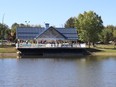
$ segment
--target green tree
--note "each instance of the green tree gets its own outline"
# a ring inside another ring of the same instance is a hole
[[[5,32],[5,37],[4,35],[5,40],[11,40],[11,29],[6,29]]]
[[[114,34],[115,28],[113,25],[109,25],[105,27],[104,28],[102,31],[100,35],[100,41],[104,43],[104,44],[108,44],[110,42],[108,41],[113,41],[114,37],[115,32]]]
[[[115,31],[116,27],[112,25],[108,25],[107,27],[106,25],[106,29],[109,29],[110,37],[110,39],[108,40],[112,41],[114,37],[113,32]]]
[[[65,28],[75,28],[75,22],[76,18],[74,17],[72,17],[68,19],[65,24]]]
[[[88,43],[90,48],[90,43],[94,43],[92,44],[95,45],[93,44],[99,40],[99,35],[103,28],[103,22],[100,15],[99,17],[95,12],[91,11],[87,11],[89,12],[84,12],[83,14],[79,14],[79,15],[76,21],[76,25],[78,33],[80,40]]]
[[[11,28],[12,32],[16,32],[16,28],[20,26],[18,23],[13,23],[15,24],[12,24]]]
[[[103,29],[100,35],[100,41],[104,43],[104,44],[108,44],[110,40],[111,41],[113,38],[113,34],[111,29],[108,29],[107,27]]]
[[[8,25],[4,24],[2,24],[0,23],[0,39],[3,40],[5,39],[5,32],[8,28],[9,30]]]
[[[16,30],[20,25],[21,27],[21,25],[17,23],[13,23],[15,24],[12,24],[11,29],[11,36],[10,40],[13,41],[16,39]]]
[[[116,29],[114,29],[113,32],[113,38],[116,38]]]

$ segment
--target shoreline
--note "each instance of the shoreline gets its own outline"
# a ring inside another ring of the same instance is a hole
[[[109,49],[97,48],[85,48],[85,49],[88,54],[86,54],[86,53],[81,55],[86,56],[116,56],[116,49],[111,48],[113,49],[109,48],[111,49],[107,48]],[[3,47],[5,48],[0,48],[0,58],[17,58],[18,56],[17,52],[19,51],[14,47],[5,47],[7,48]]]
[[[17,56],[17,53],[0,53],[0,58],[17,58],[18,54]]]
[[[116,56],[116,53],[108,52],[95,52],[90,55],[94,56]]]
[[[116,53],[108,52],[94,52],[89,55],[82,55],[85,56],[116,56]],[[16,53],[0,53],[0,58],[17,58],[18,54]]]

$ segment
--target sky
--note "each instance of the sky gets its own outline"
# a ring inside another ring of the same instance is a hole
[[[102,19],[105,26],[109,25],[113,25],[116,26],[116,0],[0,0],[0,23],[2,23],[2,21],[10,27],[13,23],[20,23],[27,24],[36,25],[40,24],[40,25],[44,26],[45,23],[50,23],[51,26],[61,27],[64,26],[65,22],[71,17],[78,17],[78,16],[80,13],[83,14],[85,10],[86,11],[91,11],[89,10],[96,12]],[[24,21],[27,21],[27,23],[26,22]]]

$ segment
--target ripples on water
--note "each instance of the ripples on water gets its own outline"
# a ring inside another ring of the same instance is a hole
[[[46,58],[20,59],[0,59],[0,87],[116,87],[116,57],[109,57],[105,58],[95,57],[87,58],[67,58],[69,59],[62,58]]]

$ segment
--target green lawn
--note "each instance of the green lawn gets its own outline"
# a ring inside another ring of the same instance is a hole
[[[103,51],[104,52],[116,52],[116,48],[114,48],[114,45],[110,44],[108,45],[96,45],[96,47],[95,48]]]
[[[1,47],[0,48],[0,53],[16,53],[17,51],[15,47],[5,46]]]
[[[97,45],[96,44],[96,48],[107,49],[114,49],[114,45],[110,44],[107,45],[101,44]]]
[[[114,45],[110,44],[106,45],[96,45],[96,47],[91,47],[96,50],[94,51],[92,51],[90,50],[91,53],[93,53],[93,55],[102,55],[106,56],[104,55],[109,56],[116,56],[116,48],[114,48]]]

